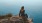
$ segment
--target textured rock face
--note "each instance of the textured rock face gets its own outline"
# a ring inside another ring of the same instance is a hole
[[[10,20],[12,23],[22,23],[22,20],[21,22],[22,18],[20,21],[20,18],[16,17],[11,17]]]
[[[12,17],[7,19],[2,19],[0,23],[24,23],[21,21],[23,20],[17,17]]]
[[[0,20],[0,23],[24,23],[21,17],[16,16],[15,18],[14,16],[7,19],[4,19]],[[29,23],[32,22],[30,20],[26,22],[28,23],[29,21]]]

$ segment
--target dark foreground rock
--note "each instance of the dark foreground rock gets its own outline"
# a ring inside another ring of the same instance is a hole
[[[24,23],[24,22],[21,17],[17,16],[14,16],[10,17],[6,19],[2,19],[1,18],[0,23]],[[25,22],[27,23],[32,23],[31,19],[28,19],[29,20]]]

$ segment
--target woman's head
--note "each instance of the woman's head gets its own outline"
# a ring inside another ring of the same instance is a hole
[[[24,7],[24,6],[22,6],[21,8],[23,11]]]

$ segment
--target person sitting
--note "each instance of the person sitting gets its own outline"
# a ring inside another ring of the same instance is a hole
[[[28,17],[27,14],[25,14],[24,6],[22,6],[21,10],[20,10],[20,12],[19,12],[19,17],[22,17],[23,20],[24,21],[24,23],[26,23],[27,20],[27,18]],[[27,17],[26,17],[27,16]]]
[[[19,13],[19,17],[22,16],[24,16],[25,10],[24,11],[24,7],[23,5]]]

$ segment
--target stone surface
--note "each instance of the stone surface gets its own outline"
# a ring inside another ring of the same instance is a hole
[[[0,23],[24,23],[21,17],[17,16],[14,17],[13,15],[12,17],[6,19],[2,19],[1,18]],[[27,20],[29,21],[25,21],[28,23],[32,23],[32,20],[30,19]]]

